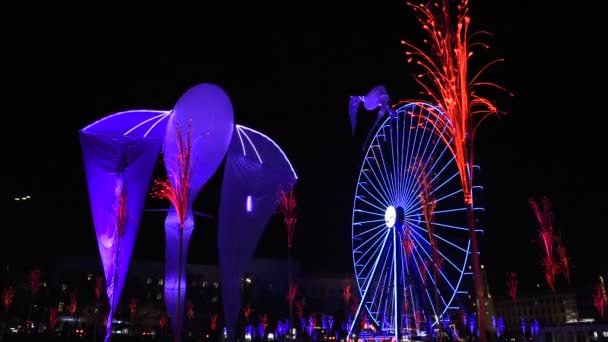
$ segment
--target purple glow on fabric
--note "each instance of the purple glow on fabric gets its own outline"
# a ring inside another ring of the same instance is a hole
[[[163,111],[136,110],[118,113],[104,118],[86,127],[79,132],[91,208],[101,258],[107,286],[106,290],[110,305],[110,311],[106,325],[107,330],[106,341],[110,338],[112,317],[118,303],[129,265],[145,200],[148,192],[152,174],[162,144],[168,112]],[[116,205],[121,194],[126,196],[125,206],[126,220],[122,237],[118,236],[118,225],[116,221]]]
[[[203,83],[195,86],[186,91],[179,99],[172,112],[167,126],[163,146],[164,161],[168,176],[178,174],[178,148],[176,127],[183,136],[191,129],[192,145],[190,158],[191,166],[191,174],[186,226],[185,224],[182,240],[182,257],[180,261],[179,254],[180,247],[179,231],[180,221],[173,207],[168,213],[165,222],[166,241],[165,256],[165,302],[170,319],[170,326],[175,336],[177,327],[175,321],[179,322],[180,330],[183,326],[184,318],[184,303],[186,295],[185,270],[186,270],[189,241],[194,225],[191,206],[201,189],[216,171],[224,158],[232,137],[234,126],[233,109],[229,97],[221,88],[213,84]],[[182,270],[181,281],[181,286],[178,286],[180,269]],[[176,341],[181,341],[181,336],[176,336]],[[177,288],[180,287],[179,298]],[[179,314],[179,320],[175,319]]]
[[[228,95],[219,87],[213,84],[204,83],[195,86],[186,91],[179,99],[174,108],[169,120],[166,131],[165,140],[163,145],[164,161],[168,174],[175,174],[177,170],[177,160],[176,156],[177,148],[175,124],[185,133],[189,126],[192,131],[192,178],[190,182],[190,203],[194,200],[204,185],[217,170],[225,155],[232,137],[234,126],[233,108]]]
[[[221,276],[225,323],[227,327],[229,341],[234,341],[240,305],[240,283],[242,275],[254,252],[259,239],[272,215],[276,213],[279,204],[278,195],[280,190],[288,191],[290,185],[297,181],[297,176],[290,162],[277,144],[264,134],[243,126],[236,125],[226,159],[221,192],[218,234],[219,263]],[[249,213],[243,204],[250,195],[253,211]]]
[[[247,212],[251,212],[252,210],[252,199],[251,195],[249,195],[247,196],[246,205],[246,210]]]

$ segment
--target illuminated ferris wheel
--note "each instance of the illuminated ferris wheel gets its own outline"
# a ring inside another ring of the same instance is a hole
[[[436,137],[430,128],[433,122],[421,120],[419,116],[426,111],[439,111],[436,107],[422,103],[408,103],[396,109],[395,115],[382,120],[370,137],[358,177],[354,199],[352,219],[352,253],[356,280],[361,300],[349,333],[358,325],[357,320],[364,314],[383,333],[397,337],[425,332],[446,317],[448,310],[455,309],[457,294],[462,293],[461,286],[470,251],[470,244],[463,195],[457,165],[447,145]]]

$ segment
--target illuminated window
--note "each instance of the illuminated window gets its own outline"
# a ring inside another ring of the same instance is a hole
[[[146,280],[146,284],[150,285],[152,282],[152,280],[149,276]]]
[[[203,281],[202,283],[202,287],[205,288],[208,286],[208,282],[207,281]]]
[[[158,285],[162,286],[164,283],[164,279],[162,278],[160,278],[158,282]]]
[[[219,288],[219,282],[215,281],[213,285],[215,289],[216,288]]]

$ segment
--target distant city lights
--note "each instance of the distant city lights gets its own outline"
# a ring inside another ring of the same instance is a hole
[[[31,196],[29,195],[25,195],[27,196],[19,197],[14,197],[14,200],[17,201],[22,201],[31,200]]]

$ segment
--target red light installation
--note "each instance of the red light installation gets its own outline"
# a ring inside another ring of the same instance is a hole
[[[485,87],[504,89],[493,83],[479,81],[482,74],[493,64],[502,60],[498,59],[486,64],[470,77],[468,62],[473,53],[473,48],[488,48],[487,44],[472,39],[488,32],[478,32],[469,36],[468,0],[451,1],[441,0],[428,5],[408,3],[416,15],[420,25],[427,36],[424,42],[430,50],[428,53],[410,42],[401,41],[407,47],[406,55],[409,62],[413,62],[423,70],[416,78],[417,83],[422,87],[424,95],[430,97],[439,107],[442,113],[432,111],[420,116],[429,123],[438,137],[444,141],[454,156],[459,170],[467,211],[476,297],[480,327],[485,327],[484,305],[482,305],[483,291],[475,225],[472,194],[473,188],[474,142],[475,132],[483,120],[492,115],[502,114],[489,99],[482,96],[478,90]],[[480,329],[480,338],[482,342],[486,341],[485,329]],[[456,17],[452,18],[454,12]]]
[[[219,314],[215,313],[211,315],[210,320],[210,326],[211,330],[215,332],[217,328],[217,323],[218,315]]]
[[[58,320],[58,308],[56,307],[50,307],[49,310],[49,330],[53,330]]]
[[[287,233],[288,257],[288,278],[289,290],[288,288],[289,296],[289,326],[292,327],[292,318],[293,298],[295,298],[295,292],[292,297],[293,290],[291,276],[291,252],[293,236],[297,220],[296,213],[296,204],[294,187],[293,184],[289,186],[289,191],[281,190],[279,195],[280,201],[280,210],[283,216],[284,223]]]
[[[167,325],[168,317],[166,313],[165,312],[161,312],[159,318],[159,326],[161,333],[164,333],[166,325]]]
[[[529,204],[536,218],[539,225],[539,229],[538,232],[540,241],[545,253],[545,255],[541,261],[541,265],[543,270],[548,287],[555,293],[555,276],[559,271],[560,265],[555,262],[553,255],[555,237],[553,227],[553,219],[551,209],[551,203],[547,196],[543,196],[541,200],[538,200],[534,198],[529,198]]]
[[[297,299],[295,302],[296,307],[296,311],[298,319],[301,320],[303,316],[304,312],[304,305],[305,303],[303,299]]]
[[[247,322],[249,322],[249,319],[253,311],[251,305],[249,304],[247,304],[243,310],[244,315]]]
[[[13,301],[15,293],[15,288],[11,286],[5,288],[2,293],[2,299],[4,307],[7,313]]]
[[[177,292],[177,314],[175,318],[175,334],[181,339],[181,325],[180,321],[183,312],[181,306],[182,269],[183,241],[183,231],[188,213],[188,209],[190,190],[190,183],[192,176],[191,160],[192,142],[192,130],[189,126],[185,138],[180,129],[178,122],[175,127],[177,148],[178,150],[176,155],[177,161],[177,166],[176,171],[169,174],[167,179],[159,179],[155,180],[153,185],[152,196],[156,198],[164,198],[169,200],[175,210],[180,223],[179,228],[179,244]]]
[[[175,126],[178,151],[177,154],[177,170],[176,174],[170,174],[167,179],[158,179],[154,181],[152,196],[156,198],[161,198],[168,199],[171,203],[176,211],[180,222],[180,229],[183,229],[187,214],[191,175],[191,129],[189,129],[185,138],[181,133],[177,123]]]
[[[415,248],[416,248],[415,243],[412,237],[411,227],[406,223],[404,229],[404,238],[402,243],[406,256],[406,260],[409,262],[411,256]]]
[[[40,270],[38,269],[34,269],[29,273],[28,278],[30,288],[32,295],[35,295],[38,291],[41,285],[42,285],[41,278],[42,274]]]
[[[103,280],[104,280],[103,276],[97,276],[95,279],[95,295],[97,303],[99,303],[100,298],[104,287],[103,286]]]
[[[194,317],[194,306],[190,299],[188,299],[186,303],[186,316],[188,320],[188,328],[191,329],[192,323],[192,321]]]
[[[518,277],[517,273],[513,272],[508,272],[507,275],[507,282],[506,280],[508,295],[509,295],[515,304],[517,296]]]
[[[344,300],[347,305],[351,302],[350,301],[352,294],[352,285],[349,280],[346,280],[344,286],[342,293]]]
[[[531,198],[529,199],[529,203],[540,227],[538,233],[545,250],[545,254],[552,259],[553,253],[553,244],[554,240],[553,225],[553,220],[551,210],[551,203],[547,196],[543,196],[541,201]]]
[[[69,293],[69,300],[68,311],[71,315],[75,315],[77,311],[78,305],[77,295],[75,291],[73,291]]]
[[[599,276],[599,283],[595,286],[593,296],[593,302],[595,307],[599,315],[603,320],[604,316],[604,311],[608,303],[608,298],[603,277]]]
[[[135,299],[136,298],[131,298],[129,305],[129,311],[131,324],[134,324],[137,313],[137,305]]]
[[[556,246],[558,258],[559,258],[560,266],[560,271],[564,276],[568,282],[569,284],[570,282],[570,264],[569,259],[567,256],[566,249],[559,235],[557,235],[555,239]]]

